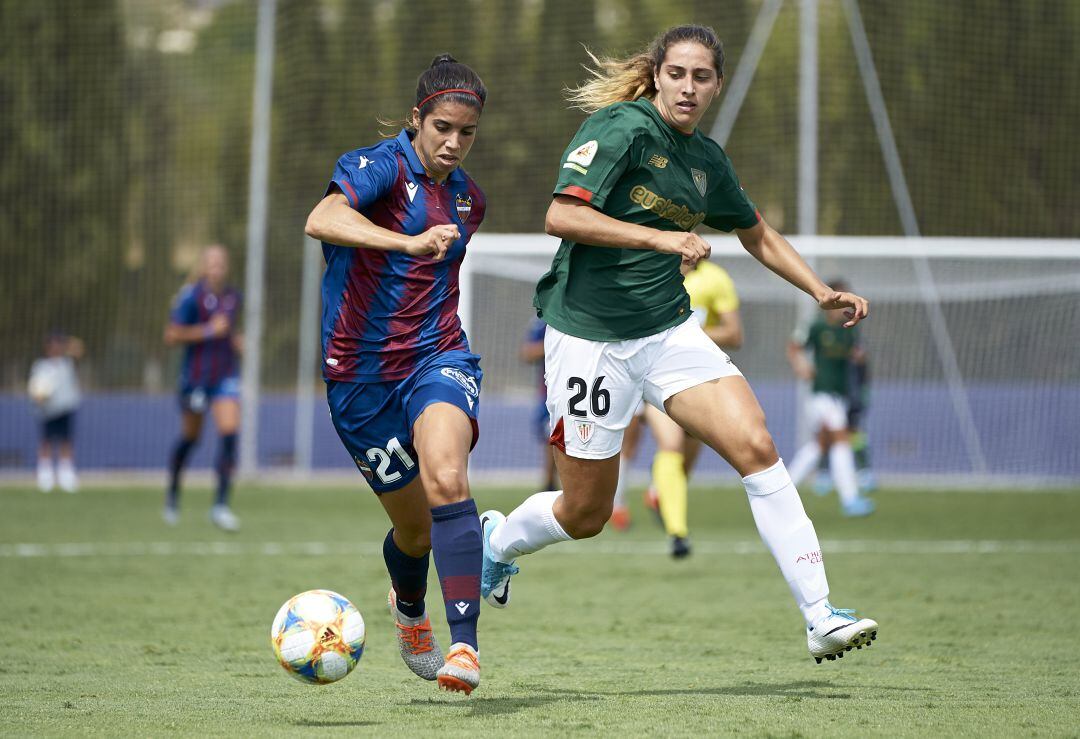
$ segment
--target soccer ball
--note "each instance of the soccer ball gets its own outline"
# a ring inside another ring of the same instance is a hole
[[[327,590],[311,590],[289,598],[278,611],[271,628],[271,642],[278,661],[289,674],[300,681],[315,684],[324,684],[337,681],[349,674],[356,666],[363,653],[365,641],[365,626],[362,616],[353,604],[340,594]]]

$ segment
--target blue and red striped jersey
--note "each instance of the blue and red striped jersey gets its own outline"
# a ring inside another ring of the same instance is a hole
[[[212,292],[202,280],[195,283],[185,285],[174,300],[170,316],[171,323],[182,325],[194,325],[207,323],[214,314],[223,313],[229,318],[230,330],[225,336],[187,344],[184,349],[181,367],[181,383],[188,387],[213,387],[227,378],[236,376],[239,371],[239,360],[233,344],[233,333],[237,324],[241,303],[240,293],[231,287],[226,287],[219,295]]]
[[[345,195],[350,205],[378,226],[408,235],[417,235],[436,225],[455,224],[461,233],[442,261],[393,251],[343,247],[323,242],[323,250],[327,265],[322,284],[323,312],[322,316],[323,374],[328,379],[351,382],[395,381],[408,377],[419,362],[432,354],[470,347],[458,317],[459,271],[468,243],[485,215],[485,196],[472,179],[459,167],[441,184],[429,179],[415,152],[409,132],[403,130],[397,137],[344,154],[337,163],[328,192],[336,187]]]

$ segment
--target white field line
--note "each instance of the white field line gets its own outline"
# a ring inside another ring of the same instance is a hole
[[[17,543],[0,545],[0,559],[13,558],[147,557],[166,556],[379,556],[378,543],[268,542],[158,542]],[[1027,540],[961,540],[835,540],[822,542],[822,550],[828,554],[950,555],[1022,554],[1080,554],[1080,540],[1051,541]],[[551,547],[545,551],[565,555],[655,556],[668,554],[666,541],[630,541],[573,542]],[[694,540],[694,550],[699,555],[763,555],[767,552],[759,540],[712,541]]]

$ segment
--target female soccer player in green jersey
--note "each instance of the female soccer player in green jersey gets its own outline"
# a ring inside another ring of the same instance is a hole
[[[563,239],[550,270],[538,283],[534,304],[549,327],[544,341],[552,444],[564,490],[537,493],[505,517],[493,510],[482,515],[485,548],[482,593],[491,605],[506,606],[515,559],[561,541],[598,535],[611,514],[623,432],[642,397],[719,453],[742,477],[758,531],[775,558],[806,621],[808,645],[817,662],[866,645],[876,636],[878,624],[832,606],[817,536],[766,427],[763,410],[740,372],[694,321],[679,267],[710,257],[710,245],[693,231],[700,223],[737,234],[745,249],[766,267],[813,297],[822,309],[845,309],[849,329],[867,316],[868,304],[864,298],[826,286],[781,235],[766,224],[742,189],[724,150],[697,130],[700,119],[722,89],[723,47],[712,29],[694,25],[669,28],[645,50],[626,59],[600,59],[593,78],[570,93],[569,100],[590,115],[567,148],[546,220],[546,231]]]

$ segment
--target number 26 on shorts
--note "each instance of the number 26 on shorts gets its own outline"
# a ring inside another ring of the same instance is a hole
[[[568,403],[568,415],[576,417],[586,417],[589,413],[579,406],[588,398],[589,402],[589,409],[594,417],[603,417],[607,415],[610,409],[610,393],[601,387],[606,376],[600,376],[596,378],[591,387],[591,393],[587,381],[581,377],[571,376],[567,382],[567,389],[574,392]]]

